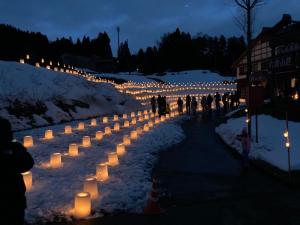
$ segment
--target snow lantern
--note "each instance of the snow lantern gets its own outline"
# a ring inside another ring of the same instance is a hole
[[[69,156],[74,157],[78,156],[79,152],[78,151],[78,145],[76,144],[70,144],[69,147]]]
[[[108,117],[103,117],[102,122],[104,123],[108,123]]]
[[[154,118],[155,116],[154,112],[153,114],[152,112],[150,115],[151,118]]]
[[[120,124],[119,123],[115,123],[114,126],[114,131],[119,131],[120,129]]]
[[[23,142],[24,147],[26,148],[33,147],[34,143],[33,145],[33,137],[31,136],[25,136]]]
[[[78,130],[84,130],[85,129],[85,125],[84,122],[79,122],[78,126]]]
[[[131,144],[131,140],[129,136],[130,135],[124,135],[123,137],[123,141],[124,145],[128,146],[129,145]]]
[[[44,138],[48,140],[53,139],[54,135],[53,137],[53,131],[51,130],[46,130],[45,133]]]
[[[130,139],[136,140],[138,137],[138,132],[136,130],[132,130],[134,131],[131,131],[130,135]]]
[[[160,122],[160,118],[155,118],[155,124],[159,124]]]
[[[60,168],[62,165],[61,153],[53,153],[51,156],[50,160],[50,164],[51,168]]]
[[[25,60],[24,59],[20,59],[20,63],[23,64],[25,63]]]
[[[83,147],[90,147],[91,145],[91,141],[90,136],[84,136],[82,139],[82,143]]]
[[[126,127],[126,128],[130,126],[130,124],[128,120],[124,121],[124,127]]]
[[[131,112],[131,118],[134,118],[135,116],[135,112]]]
[[[148,114],[144,116],[144,119],[147,120],[149,119],[149,115]]]
[[[97,199],[99,194],[98,191],[98,187],[96,178],[92,177],[88,178],[87,178],[84,183],[84,192],[86,192],[90,194],[92,200],[93,199]]]
[[[40,66],[41,65],[37,62],[36,64],[35,62],[35,67],[39,68]]]
[[[109,166],[117,166],[119,163],[118,156],[116,152],[112,152],[108,153],[108,162]]]
[[[144,120],[142,116],[140,116],[138,120],[139,122],[143,122]]]
[[[32,173],[31,171],[27,171],[27,172],[22,173],[23,179],[24,182],[26,187],[26,191],[30,191],[32,187]]]
[[[97,121],[94,117],[91,121],[91,126],[97,126]]]
[[[145,132],[149,131],[149,125],[148,124],[144,124],[144,130]]]
[[[132,118],[131,123],[133,125],[137,124],[135,123],[137,122],[135,118]]]
[[[127,114],[123,114],[122,118],[125,119],[127,119]]]
[[[110,135],[111,133],[111,128],[109,127],[105,127],[105,135]]]
[[[83,192],[76,194],[75,198],[74,209],[74,216],[77,218],[84,218],[90,215],[91,211],[91,197],[89,193],[87,192]]]
[[[139,136],[140,135],[141,135],[143,131],[143,128],[142,127],[138,127],[136,130]]]
[[[125,153],[125,144],[118,144],[116,148],[117,155],[120,156],[124,155]]]
[[[165,121],[165,116],[163,114],[160,119],[162,123],[163,122]]]
[[[66,125],[68,126],[65,126],[65,134],[71,134],[72,132],[72,127],[70,125]]]
[[[151,121],[148,122],[149,128],[152,128],[153,126],[153,122]]]
[[[101,131],[97,131],[96,134],[95,138],[98,140],[102,140],[103,138],[103,132]]]
[[[113,120],[114,121],[118,121],[119,120],[118,115],[114,115]]]
[[[142,112],[140,111],[138,111],[138,116],[142,116]]]
[[[148,111],[146,110],[144,110],[144,115],[148,115]]]
[[[97,165],[96,171],[96,175],[97,181],[104,181],[108,179],[109,177],[107,164],[105,163],[101,163]]]
[[[166,119],[169,119],[170,118],[170,114],[166,114]]]

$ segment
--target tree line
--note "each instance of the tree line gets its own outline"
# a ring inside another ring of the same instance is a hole
[[[41,58],[52,60],[62,61],[62,55],[66,53],[80,56],[91,57],[97,57],[99,60],[111,62],[111,73],[116,71],[129,72],[138,71],[146,74],[159,73],[163,73],[166,71],[177,71],[197,69],[206,69],[216,71],[225,74],[229,74],[233,72],[231,66],[245,49],[246,45],[243,37],[231,37],[227,38],[222,35],[218,37],[200,34],[192,37],[190,33],[182,32],[178,28],[173,32],[164,34],[155,46],[150,46],[144,49],[140,49],[137,53],[133,54],[130,51],[129,44],[127,40],[121,43],[119,48],[117,57],[113,57],[110,42],[110,38],[106,32],[99,33],[97,37],[93,39],[85,36],[81,39],[74,41],[70,38],[62,38],[51,41],[44,35],[39,32],[33,32],[23,31],[9,25],[1,25],[0,26],[0,60],[13,60],[17,61],[26,54],[30,54],[32,58],[38,60]]]

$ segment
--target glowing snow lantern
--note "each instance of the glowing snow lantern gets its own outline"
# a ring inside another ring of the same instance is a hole
[[[117,166],[119,163],[118,156],[116,152],[112,152],[108,153],[108,165],[111,166]]]
[[[20,63],[23,64],[25,63],[25,60],[24,59],[20,59]]]
[[[138,134],[137,131],[133,130],[135,131],[131,131],[130,136],[131,139],[136,140],[138,138]]]
[[[98,191],[98,187],[96,178],[92,177],[88,178],[87,178],[84,183],[84,192],[86,192],[90,194],[92,200],[93,199],[97,199],[99,194]]]
[[[133,125],[135,125],[137,122],[135,118],[132,118],[131,123]]]
[[[91,197],[89,193],[87,192],[83,192],[76,194],[75,198],[74,209],[74,216],[77,218],[84,218],[90,215],[91,211]]]
[[[144,119],[147,120],[149,119],[149,115],[148,114],[144,116]]]
[[[108,117],[103,117],[102,122],[104,123],[108,123]]]
[[[37,62],[36,64],[35,62],[35,67],[39,68],[40,66],[41,65]]]
[[[138,116],[142,116],[142,112],[140,111],[138,111]]]
[[[84,130],[85,129],[85,125],[84,122],[80,122],[78,125],[78,130]]]
[[[32,173],[31,171],[27,171],[27,172],[22,173],[24,184],[25,182],[26,191],[30,191],[32,187]]]
[[[25,136],[23,142],[24,147],[26,148],[33,147],[34,143],[33,145],[33,140],[32,136]]]
[[[96,171],[96,175],[97,181],[104,181],[108,179],[109,177],[108,172],[108,168],[106,163],[101,163],[97,165]]]
[[[155,116],[154,112],[153,114],[152,112],[150,115],[151,118],[154,118]]]
[[[110,135],[111,133],[111,128],[109,127],[105,127],[105,132],[104,130],[105,134],[106,135]]]
[[[42,57],[41,62],[42,63],[44,63],[44,59]]]
[[[125,144],[118,144],[116,148],[117,155],[120,156],[124,155],[125,153]]]
[[[166,114],[166,119],[169,119],[170,118],[170,114]]]
[[[90,147],[91,145],[91,141],[90,136],[84,136],[82,139],[82,146],[85,147]]]
[[[50,160],[50,164],[51,168],[60,168],[62,165],[61,153],[53,153],[51,156]]]
[[[159,118],[155,118],[155,124],[159,124],[160,123],[160,119]]]
[[[144,110],[144,115],[148,115],[148,111],[146,110]]]
[[[125,119],[127,119],[127,114],[123,114],[122,118]]]
[[[144,131],[146,132],[150,130],[149,127],[149,125],[148,124],[144,124]]]
[[[125,120],[127,121],[124,121],[124,127],[129,127],[130,126],[129,121]]]
[[[46,69],[50,70],[52,68],[48,65],[47,64]]]
[[[72,127],[70,125],[66,125],[68,126],[65,126],[65,134],[71,134],[72,132]]]
[[[76,144],[70,144],[69,147],[69,156],[74,157],[78,156],[79,152],[78,151],[78,145]]]
[[[118,121],[119,120],[118,115],[114,115],[113,120],[114,121]]]
[[[26,56],[27,61],[28,60],[30,59],[30,55],[28,53]]]
[[[165,116],[163,114],[160,119],[162,123],[163,122],[165,121]]]
[[[114,131],[119,131],[120,129],[120,124],[119,123],[115,123],[114,126]]]
[[[142,116],[140,116],[138,120],[139,122],[143,122],[144,120]]]
[[[97,131],[96,134],[95,138],[98,140],[102,140],[103,138],[103,132],[101,131]]]
[[[48,140],[53,139],[54,138],[53,133],[53,131],[51,130],[47,130],[46,129],[44,138]]]
[[[124,135],[123,137],[123,141],[124,145],[128,146],[129,145],[131,144],[131,140],[129,136],[130,135]]]
[[[91,126],[97,126],[97,120],[95,118],[91,120]]]
[[[134,118],[135,116],[135,112],[131,112],[131,117]]]
[[[142,127],[138,127],[136,130],[139,136],[140,135],[141,135],[143,131],[143,128]]]
[[[149,128],[152,128],[153,126],[153,122],[151,121],[148,122]]]
[[[51,61],[49,63],[52,67],[52,61]]]

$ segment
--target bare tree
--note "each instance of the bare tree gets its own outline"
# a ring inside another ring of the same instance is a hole
[[[234,0],[237,5],[245,12],[246,22],[246,29],[247,43],[247,72],[246,77],[249,89],[251,85],[250,78],[252,70],[252,57],[251,59],[252,54],[252,50],[251,46],[252,36],[253,17],[253,12],[256,6],[264,1],[260,0]],[[250,119],[248,125],[248,132],[250,136],[251,134],[251,116],[248,118]],[[251,115],[251,112],[248,113]]]

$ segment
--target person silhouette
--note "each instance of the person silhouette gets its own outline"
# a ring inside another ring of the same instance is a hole
[[[1,204],[0,208],[1,224],[6,225],[23,225],[26,206],[26,199],[25,195],[26,189],[21,172],[22,173],[29,171],[33,166],[34,162],[31,156],[23,145],[13,140],[12,128],[10,122],[5,119],[0,117],[0,169],[2,172],[1,178],[4,182],[1,183],[0,188],[2,194],[0,198]]]

